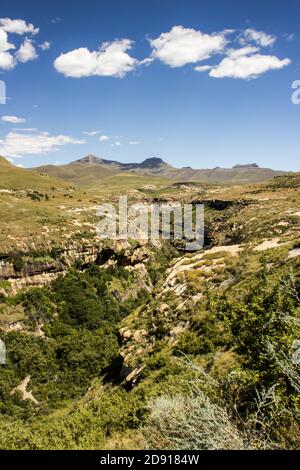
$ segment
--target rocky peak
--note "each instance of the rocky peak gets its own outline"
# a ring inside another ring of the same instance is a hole
[[[90,165],[99,164],[103,164],[103,159],[94,155],[90,154],[72,163],[83,164],[92,164]]]
[[[154,157],[153,157],[145,159],[142,163],[139,164],[140,168],[147,168],[149,169],[152,168],[169,165],[165,162],[160,158]]]

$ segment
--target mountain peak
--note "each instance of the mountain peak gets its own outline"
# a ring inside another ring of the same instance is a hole
[[[259,168],[259,165],[255,163],[252,163],[248,164],[238,164],[232,167],[234,169],[251,168]]]
[[[103,159],[94,155],[90,154],[80,159],[73,162],[71,163],[84,164],[101,164],[103,163]]]
[[[147,169],[155,168],[159,167],[163,165],[164,166],[169,165],[160,158],[156,157],[151,157],[146,159],[141,163],[139,164],[140,168],[149,168]]]

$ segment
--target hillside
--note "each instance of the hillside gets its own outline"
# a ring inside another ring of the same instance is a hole
[[[116,161],[103,159],[93,155],[89,155],[66,165],[57,166],[49,165],[36,168],[39,172],[64,179],[83,187],[92,187],[95,189],[101,184],[103,179],[118,174],[121,178],[122,174],[129,174],[146,175],[149,177],[158,177],[170,180],[183,181],[198,181],[221,184],[260,182],[271,178],[276,175],[284,174],[284,172],[276,171],[266,168],[260,168],[256,164],[242,165],[237,165],[230,169],[223,168],[205,169],[194,169],[190,167],[180,168],[175,168],[159,158],[154,157],[148,158],[140,163],[123,163]]]
[[[190,253],[178,250],[169,241],[98,241],[96,235],[97,217],[87,194],[85,200],[71,199],[72,193],[34,201],[22,199],[18,191],[8,194],[1,218],[4,223],[12,203],[19,214],[17,237],[23,238],[23,245],[12,239],[8,248],[5,240],[13,231],[13,225],[1,224],[1,270],[0,337],[5,340],[8,352],[8,365],[0,370],[0,391],[3,397],[0,424],[0,444],[2,449],[149,449],[271,449],[299,447],[298,395],[299,391],[299,366],[290,360],[299,337],[300,222],[299,174],[278,176],[265,184],[225,186],[178,183],[154,191],[134,193],[137,200],[151,202],[154,196],[164,200],[197,201],[205,203],[205,245],[202,250]],[[32,245],[29,234],[36,230],[43,233],[43,241],[36,234]],[[24,223],[29,206],[31,224]]]
[[[117,173],[117,169],[110,168],[104,165],[93,165],[87,164],[78,166],[75,162],[74,164],[62,165],[63,166],[50,165],[44,166],[37,168],[40,173],[50,175],[70,182],[70,184],[75,184],[80,186],[85,187],[91,186],[96,184],[104,178],[111,176]]]
[[[32,170],[19,168],[11,164],[5,159],[0,156],[0,256],[5,256],[9,252],[16,252],[21,249],[28,251],[38,249],[43,251],[46,245],[47,249],[63,239],[70,240],[80,230],[87,231],[89,226],[79,225],[88,223],[91,212],[99,201],[95,195],[74,187],[73,183]]]
[[[4,158],[0,156],[0,189],[4,189],[8,190],[15,189],[21,189],[44,190],[48,190],[53,187],[63,189],[68,187],[70,185],[65,181],[63,181],[55,177],[55,175],[48,175],[42,174],[37,170],[32,171],[24,168],[20,168],[13,165]]]

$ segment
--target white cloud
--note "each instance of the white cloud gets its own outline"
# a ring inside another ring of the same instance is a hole
[[[49,49],[51,45],[52,44],[48,41],[47,41],[43,42],[44,43],[38,45],[39,49],[40,48],[44,51]]]
[[[29,134],[25,134],[14,132],[9,132],[1,142],[0,147],[0,155],[16,158],[20,158],[25,155],[34,155],[43,154],[55,151],[57,151],[59,147],[68,144],[85,144],[84,140],[75,139],[69,136],[63,135],[51,136],[46,132],[42,132]]]
[[[0,29],[0,52],[5,52],[12,49],[15,49],[15,46],[12,44],[8,42],[8,36],[6,32],[4,30]]]
[[[0,69],[6,70],[10,70],[14,68],[16,64],[14,57],[9,53],[7,52],[0,52]]]
[[[248,28],[243,32],[243,36],[240,40],[241,44],[245,44],[246,41],[252,41],[259,45],[259,46],[264,47],[272,46],[275,42],[276,40],[276,36],[270,35],[267,34],[267,33],[250,28]]]
[[[14,45],[8,42],[8,37],[6,32],[5,31],[0,29],[0,69],[7,70],[13,69],[15,65],[15,61],[13,55],[6,51],[8,51],[12,49],[16,49]]]
[[[257,52],[259,52],[260,48],[253,46],[247,46],[242,48],[236,49],[229,49],[227,52],[228,57],[233,58],[231,59],[236,59],[240,57],[256,53]]]
[[[138,145],[141,143],[138,141],[129,141],[129,145]]]
[[[54,24],[60,22],[62,19],[59,17],[57,17],[53,19],[52,18],[51,23],[53,23]]]
[[[38,34],[40,28],[35,28],[31,23],[27,23],[23,20],[19,19],[13,20],[9,18],[0,18],[0,70],[11,70],[16,66],[18,62],[26,63],[27,62],[36,59],[38,56],[32,41],[28,36]],[[8,42],[8,33],[10,34],[27,35],[17,52],[13,53],[8,51],[16,48],[14,44]],[[47,50],[50,46],[50,41],[46,41],[38,46],[42,50]]]
[[[214,66],[205,65],[195,67],[194,70],[201,72],[210,71],[209,76],[217,78],[222,78],[226,77],[244,79],[251,79],[256,78],[260,75],[270,70],[280,69],[290,64],[290,60],[288,58],[281,60],[275,56],[265,55],[259,54],[260,47],[252,46],[249,45],[238,49],[227,49],[226,54],[227,56],[218,65]]]
[[[18,60],[19,61],[23,63],[36,59],[38,57],[35,49],[30,39],[25,39],[25,40],[17,52],[16,56]]]
[[[109,137],[106,135],[102,135],[99,137],[99,141],[101,142],[105,142],[109,140]]]
[[[211,77],[220,78],[227,77],[245,79],[253,79],[270,70],[280,69],[290,64],[290,60],[288,58],[281,60],[275,56],[256,54],[251,56],[240,56],[235,59],[230,57],[224,58],[221,63],[212,69],[209,74]]]
[[[100,131],[96,131],[98,130],[94,131],[84,131],[83,133],[84,135],[93,136],[100,134]]]
[[[194,67],[194,70],[198,72],[203,72],[208,71],[212,69],[212,66],[206,65],[202,65],[204,66],[198,66]]]
[[[288,33],[283,36],[285,37],[287,41],[294,41],[296,38],[296,34],[294,33]]]
[[[229,58],[234,60],[239,58],[245,56],[256,53],[260,50],[260,48],[252,46],[247,46],[242,48],[236,49],[229,49],[225,52]],[[194,70],[198,72],[204,72],[212,70],[216,68],[215,66],[208,65],[204,65],[202,66],[198,66],[194,67]]]
[[[86,48],[81,48],[73,50],[65,54],[61,54],[54,62],[54,66],[57,71],[63,74],[67,77],[73,77],[75,78],[93,76],[112,76],[121,78],[127,73],[134,70],[139,62],[126,52],[132,48],[133,42],[128,39],[115,40],[117,41],[103,43],[98,51],[91,51]]]
[[[21,35],[26,34],[38,34],[39,30],[39,28],[35,28],[32,23],[26,23],[24,20],[20,19],[0,18],[0,28],[9,33],[13,33]]]
[[[5,115],[1,117],[1,121],[9,123],[17,124],[26,122],[26,119],[11,115]]]
[[[180,67],[189,63],[193,63],[205,60],[215,53],[223,51],[228,42],[226,38],[228,31],[211,34],[206,34],[191,28],[185,28],[179,25],[180,26],[174,26],[168,33],[163,33],[158,37],[149,41],[151,46],[153,49],[151,56],[152,59],[158,59],[171,67]]]

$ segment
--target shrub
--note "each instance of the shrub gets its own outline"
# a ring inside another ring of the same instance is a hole
[[[215,450],[244,449],[245,445],[242,437],[236,426],[231,420],[225,408],[211,401],[204,393],[197,384],[189,395],[165,396],[157,398],[151,403],[150,408],[151,412],[148,423],[144,430],[147,447],[154,449],[205,450]]]
[[[22,270],[24,266],[24,261],[21,255],[19,254],[17,254],[13,256],[13,266],[15,271],[18,272],[22,271]]]

